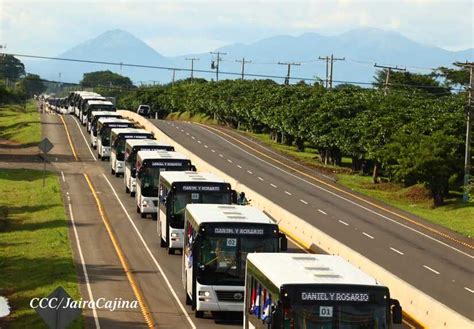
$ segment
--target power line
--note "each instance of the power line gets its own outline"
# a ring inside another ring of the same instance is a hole
[[[242,73],[241,79],[244,80],[244,76],[245,64],[248,63],[252,63],[252,61],[251,60],[247,61],[246,62],[245,58],[242,58],[242,60],[235,60],[235,62],[240,62],[242,64],[241,67],[241,75]]]
[[[292,63],[278,62],[279,65],[286,65],[288,69],[287,70],[287,76],[285,78],[284,84],[288,85],[290,80],[290,76],[291,66],[296,65],[294,66],[299,66],[302,64],[293,62]]]
[[[185,60],[190,61],[191,61],[191,81],[193,81],[194,75],[193,77],[194,67],[194,61],[198,61],[201,59],[197,58],[185,58]]]

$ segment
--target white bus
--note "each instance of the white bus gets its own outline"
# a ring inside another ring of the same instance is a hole
[[[172,171],[161,173],[159,181],[159,206],[157,227],[161,243],[161,247],[168,247],[168,254],[173,254],[177,250],[183,249],[184,225],[184,213],[186,205],[191,203],[218,204],[231,204],[232,198],[232,192],[231,185],[212,173],[199,173],[191,171],[184,171],[182,172]]]
[[[93,112],[103,111],[112,112],[116,111],[116,109],[112,102],[108,101],[98,100],[89,100],[91,101],[87,101],[85,106],[83,115],[86,116],[86,126],[87,132],[90,132],[91,125],[92,113]]]
[[[154,134],[144,129],[130,128],[112,128],[111,131],[111,151],[110,158],[111,174],[117,177],[124,173],[124,168],[125,146],[126,140],[135,139],[154,139]]]
[[[175,152],[170,152],[163,150],[155,151],[139,151],[137,154],[136,171],[137,169],[136,180],[136,192],[135,196],[137,207],[137,213],[140,213],[142,218],[146,218],[149,213],[152,216],[153,220],[157,220],[158,202],[159,179],[161,171],[184,171],[194,169],[189,158],[181,153]]]
[[[135,127],[134,123],[126,119],[110,118],[104,117],[98,119],[97,126],[97,150],[98,158],[103,161],[110,157],[110,145],[111,129],[116,128],[133,128]]]
[[[148,151],[159,150],[174,151],[174,147],[168,144],[161,143],[156,140],[144,139],[139,139],[137,140],[132,139],[126,140],[124,160],[125,160],[125,171],[124,176],[125,192],[130,194],[131,198],[135,196],[136,186],[136,163],[137,155],[138,151]]]
[[[246,258],[248,253],[261,252],[276,252],[285,251],[287,247],[287,241],[285,235],[280,232],[277,224],[260,210],[250,206],[202,204],[187,204],[185,212],[185,237],[182,262],[182,279],[186,294],[186,303],[192,305],[196,317],[200,318],[204,316],[205,311],[217,312],[222,311],[243,312],[245,271]]]
[[[280,253],[276,254],[266,253],[250,254],[247,258],[245,289],[244,328],[284,329],[289,328],[299,329],[314,328],[370,328],[381,329],[392,328],[392,323],[402,323],[402,310],[398,301],[390,298],[389,289],[379,283],[373,278],[339,256]]]
[[[97,143],[97,125],[98,119],[104,117],[121,119],[122,117],[121,115],[115,112],[103,111],[95,111],[91,112],[90,134],[90,144],[95,150]]]
[[[82,125],[86,125],[87,117],[85,111],[86,106],[88,101],[106,101],[106,98],[98,94],[94,93],[89,93],[87,94],[81,94],[78,104],[79,112],[79,119]]]

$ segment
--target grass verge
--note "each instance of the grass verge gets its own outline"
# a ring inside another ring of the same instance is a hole
[[[463,203],[460,196],[451,198],[446,200],[446,205],[435,208],[432,207],[433,202],[427,190],[422,185],[416,185],[408,187],[404,187],[397,184],[389,183],[373,184],[371,177],[357,175],[339,174],[338,179],[339,183],[356,191],[418,216],[436,224],[440,225],[469,237],[474,237],[474,202]]]
[[[58,178],[54,173],[47,172],[44,189],[42,185],[43,171],[19,169],[0,169],[0,242],[0,294],[7,298],[12,309],[10,315],[2,319],[9,328],[47,328],[43,321],[29,305],[30,300],[35,297],[46,297],[60,285],[76,300],[80,298],[77,275],[73,259],[70,242],[68,235],[68,225],[63,205]],[[83,328],[83,319],[79,316],[69,328]]]
[[[0,138],[3,139],[18,143],[26,147],[38,144],[41,140],[41,129],[40,114],[37,110],[36,106],[33,101],[27,103],[25,108],[21,105],[4,105],[0,107]]]

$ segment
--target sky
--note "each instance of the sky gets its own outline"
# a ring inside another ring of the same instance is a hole
[[[242,1],[179,1],[101,0],[93,1],[71,0],[54,1],[42,0],[0,0],[0,45],[6,45],[6,52],[47,56],[55,56],[76,45],[108,30],[123,29],[135,35],[163,55],[172,56],[209,51],[233,43],[250,43],[264,38],[282,34],[297,35],[307,32],[314,32],[326,35],[332,35],[362,27],[371,27],[398,32],[417,42],[450,50],[461,50],[474,47],[474,6],[472,1],[449,1],[412,0],[396,1],[380,0],[376,1],[344,0]]]

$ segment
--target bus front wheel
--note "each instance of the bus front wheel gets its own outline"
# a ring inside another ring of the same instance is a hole
[[[195,310],[195,317],[198,318],[203,318],[204,316],[204,311],[201,311]]]
[[[173,255],[171,254],[175,254],[175,248],[168,248],[168,254]]]

